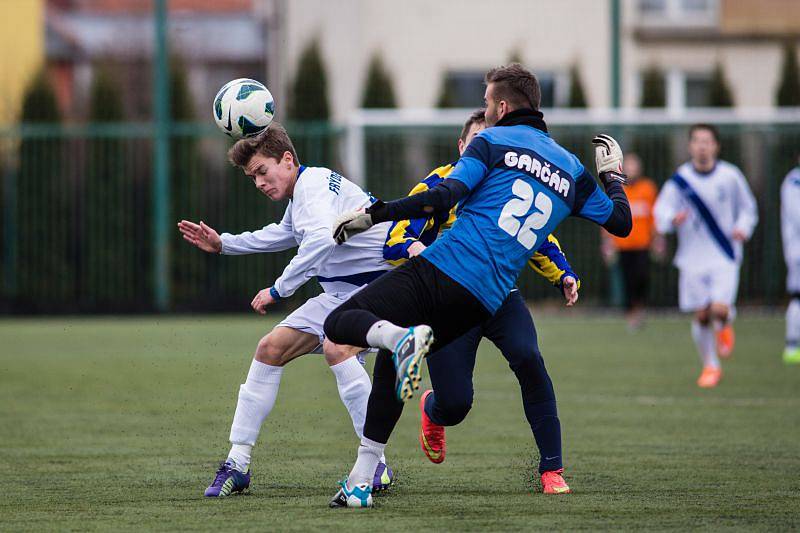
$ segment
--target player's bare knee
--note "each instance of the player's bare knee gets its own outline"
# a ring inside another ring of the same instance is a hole
[[[727,321],[730,313],[729,307],[725,304],[719,303],[715,303],[710,306],[710,312],[711,318],[716,320]]]
[[[702,309],[695,312],[695,320],[700,324],[704,326],[708,325],[711,319],[710,316],[710,309]]]
[[[338,364],[356,355],[361,351],[361,348],[357,348],[352,346],[336,344],[326,338],[323,343],[323,350],[326,362],[331,366]]]
[[[258,343],[254,357],[254,359],[262,363],[274,366],[282,366],[287,362],[285,356],[286,355],[284,347],[275,341],[274,335],[271,333],[264,336]]]

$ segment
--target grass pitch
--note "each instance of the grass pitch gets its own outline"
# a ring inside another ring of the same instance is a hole
[[[448,430],[448,460],[439,466],[429,463],[418,449],[416,402],[408,406],[386,453],[399,479],[389,495],[378,498],[376,510],[329,510],[326,504],[354,459],[357,445],[347,413],[339,400],[333,376],[319,356],[306,356],[287,367],[275,409],[254,452],[251,494],[219,500],[204,499],[202,493],[227,450],[227,436],[240,382],[244,380],[254,345],[276,318],[239,317],[64,319],[9,319],[0,321],[0,458],[3,464],[4,499],[0,500],[0,530],[342,530],[396,531],[417,530],[732,529],[786,530],[800,527],[800,367],[785,367],[780,360],[784,324],[780,318],[741,317],[737,325],[738,346],[719,389],[702,391],[694,385],[699,369],[686,318],[654,318],[641,333],[627,334],[621,320],[558,316],[550,318],[536,314],[541,346],[556,388],[564,436],[567,479],[575,493],[561,498],[537,494],[536,451],[523,415],[516,380],[495,348],[485,341],[477,363],[475,407],[463,425]]]

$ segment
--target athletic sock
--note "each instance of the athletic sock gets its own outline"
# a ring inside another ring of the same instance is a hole
[[[355,432],[359,439],[363,438],[363,429],[368,401],[372,386],[367,372],[358,357],[353,357],[330,367],[335,376],[340,397],[351,418]],[[381,462],[385,462],[385,458],[381,456]]]
[[[356,433],[359,438],[363,437],[363,430],[368,400],[371,389],[371,383],[367,372],[355,356],[329,367],[335,376],[340,397],[350,416]]]
[[[233,446],[228,456],[240,469],[246,469],[250,461],[250,451],[254,445],[259,434],[262,423],[272,410],[278,391],[283,368],[262,363],[254,359],[251,364],[246,381],[240,388],[237,405],[232,425],[229,439]]]
[[[790,302],[786,314],[786,347],[792,349],[800,346],[800,298],[793,298]]]
[[[357,460],[350,473],[347,483],[349,490],[359,484],[366,483],[372,486],[373,477],[378,464],[384,452],[385,444],[379,443],[366,438],[362,437],[358,452]]]
[[[717,356],[716,349],[716,340],[714,330],[711,326],[701,324],[695,320],[691,324],[692,336],[704,367],[720,368],[720,362]]]
[[[232,464],[233,468],[240,471],[245,472],[250,463],[251,457],[251,453],[253,446],[245,444],[233,444],[227,458],[226,462]]]
[[[366,339],[370,346],[387,349],[393,351],[399,342],[408,331],[408,329],[397,326],[386,320],[380,320],[371,326],[366,335]]]

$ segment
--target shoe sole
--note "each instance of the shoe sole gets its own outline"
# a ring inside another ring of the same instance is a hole
[[[399,401],[404,403],[414,397],[414,391],[419,389],[421,380],[421,363],[429,351],[434,341],[433,332],[429,329],[427,335],[422,339],[422,343],[415,353],[407,358],[401,363],[403,376],[398,382],[396,389],[396,395]]]

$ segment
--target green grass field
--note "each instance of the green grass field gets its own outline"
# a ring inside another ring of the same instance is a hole
[[[298,530],[345,529],[379,531],[434,530],[713,529],[784,530],[800,528],[800,368],[785,367],[780,361],[783,327],[782,319],[743,316],[738,323],[738,347],[719,389],[699,390],[694,383],[699,370],[686,319],[666,318],[651,321],[643,332],[630,335],[619,319],[547,317],[543,311],[536,317],[543,352],[556,387],[564,433],[567,478],[575,494],[553,498],[536,493],[536,451],[522,412],[516,380],[492,345],[483,343],[476,371],[476,403],[464,424],[448,430],[448,460],[440,466],[429,463],[418,449],[416,403],[407,408],[386,453],[399,478],[389,495],[377,499],[376,510],[329,510],[326,504],[355,457],[356,441],[332,375],[320,357],[310,355],[288,366],[277,402],[254,452],[254,478],[249,495],[208,501],[201,496],[227,449],[227,437],[239,384],[244,379],[254,345],[273,322],[255,317],[56,319],[7,319],[0,322],[0,442],[5,497],[0,502],[0,530]]]

